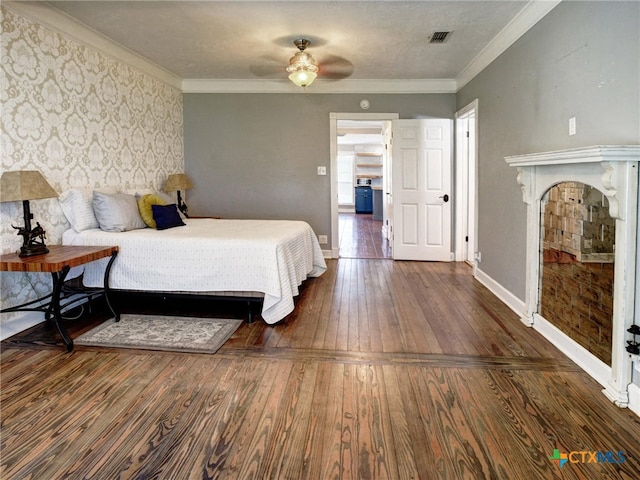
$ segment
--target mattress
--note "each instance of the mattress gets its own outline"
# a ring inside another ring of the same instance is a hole
[[[110,289],[162,292],[210,293],[218,291],[237,292],[259,292],[265,295],[261,315],[267,323],[276,323],[294,310],[294,298],[299,292],[298,288],[306,278],[320,276],[327,268],[315,234],[309,225],[304,221],[266,220],[185,219],[185,226],[162,230],[147,228],[123,232],[106,232],[99,229],[92,229],[79,232],[69,230],[63,234],[63,245],[94,245],[119,246],[119,253],[110,272]],[[83,282],[88,287],[102,287],[107,259],[85,264]]]

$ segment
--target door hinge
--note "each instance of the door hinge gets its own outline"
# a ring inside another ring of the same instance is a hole
[[[468,242],[469,241],[469,237],[467,236],[465,236],[465,242]]]
[[[468,130],[466,133],[466,137],[469,138],[470,137],[470,133]]]

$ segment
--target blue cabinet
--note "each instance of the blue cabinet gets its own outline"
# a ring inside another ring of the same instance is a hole
[[[360,186],[355,188],[355,209],[356,213],[372,213],[373,205],[372,190],[370,186]]]

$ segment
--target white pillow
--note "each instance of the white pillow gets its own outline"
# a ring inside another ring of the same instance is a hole
[[[98,224],[103,231],[118,232],[144,228],[147,226],[140,215],[137,202],[134,196],[129,194],[123,193],[108,194],[95,191],[93,193],[93,208]]]
[[[62,193],[59,197],[59,202],[64,214],[74,230],[78,232],[100,227],[94,213],[92,203],[92,195],[91,191],[83,189],[72,189]]]

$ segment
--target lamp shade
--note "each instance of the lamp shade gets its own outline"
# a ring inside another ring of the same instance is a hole
[[[31,200],[49,198],[55,198],[59,196],[39,171],[11,171],[3,173],[0,179],[0,202]]]
[[[166,182],[165,181],[164,189],[166,192],[179,191],[193,188],[192,187],[192,184],[187,176],[182,173],[177,174],[173,174],[169,175]]]

